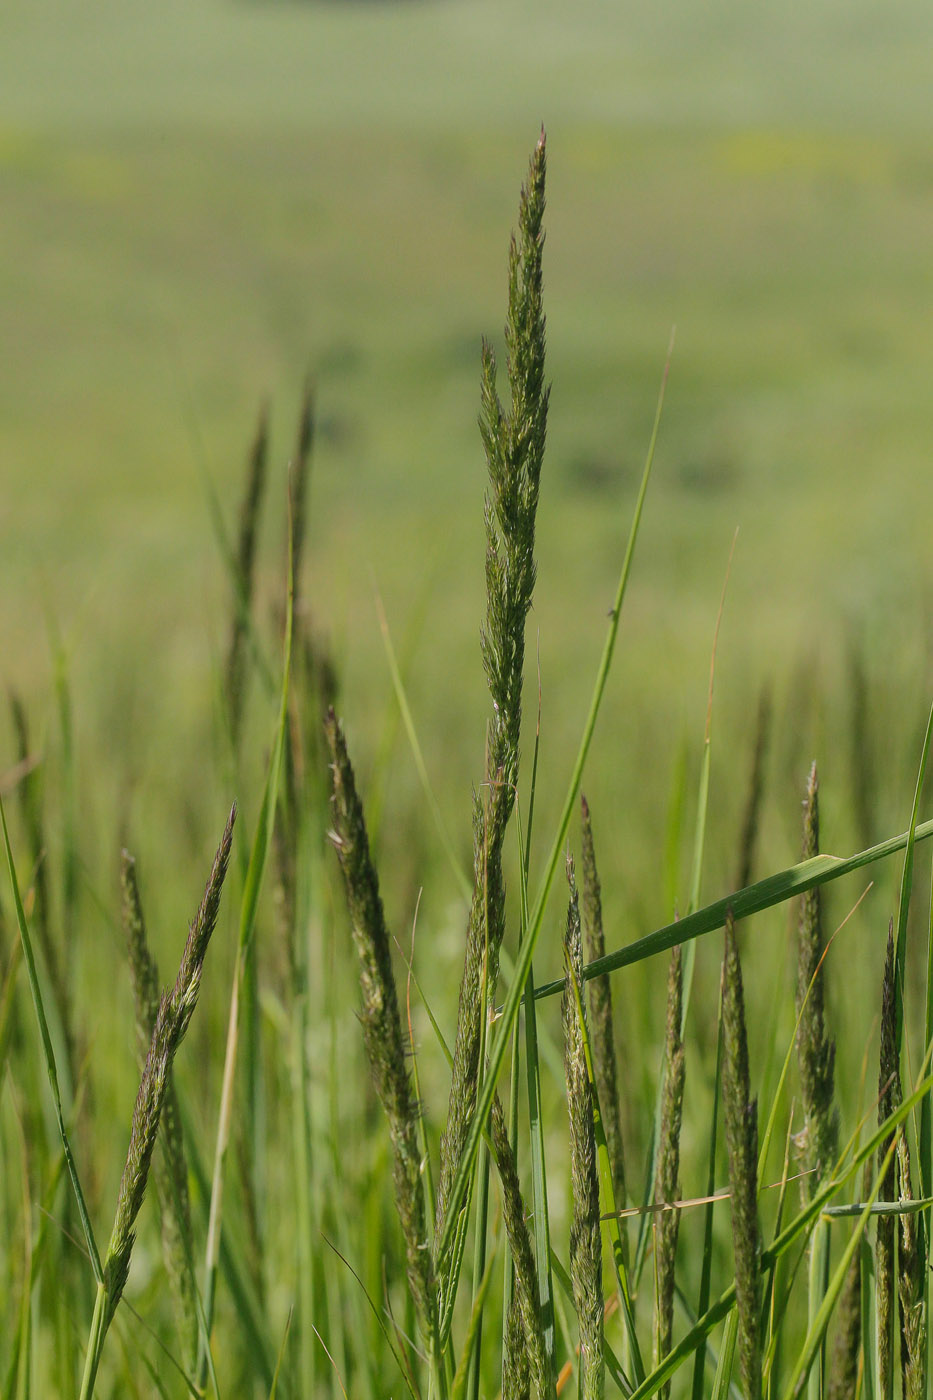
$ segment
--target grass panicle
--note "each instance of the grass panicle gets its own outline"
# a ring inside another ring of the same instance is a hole
[[[134,1241],[134,1224],[145,1194],[149,1169],[174,1056],[186,1032],[199,995],[205,957],[219,911],[220,898],[230,856],[236,809],[234,804],[217,852],[202,901],[190,930],[174,987],[161,996],[145,1061],[133,1116],[130,1141],[120,1186],[114,1222],[104,1266],[108,1300],[108,1314],[111,1318],[124,1289]]]
[[[389,942],[376,872],[371,860],[364,816],[342,730],[332,710],[325,723],[332,761],[334,827],[330,835],[344,876],[352,935],[359,962],[363,1037],[376,1091],[386,1115],[393,1148],[393,1172],[396,1204],[405,1242],[407,1275],[423,1338],[432,1351],[436,1348],[438,1328],[437,1300],[432,1259],[427,1236],[418,1125],[418,1109],[405,1059],[405,1046]]]
[[[502,1376],[502,1400],[531,1400],[531,1377],[520,1301],[515,1294],[507,1311]]]
[[[761,1303],[760,1264],[761,1247],[757,1205],[758,1134],[757,1123],[757,1101],[751,1099],[743,982],[734,922],[731,916],[726,920],[722,976],[723,1040],[722,1093],[731,1200],[736,1297],[739,1321],[739,1347],[740,1367],[746,1400],[760,1400],[762,1393],[762,1366],[760,1325]]]
[[[227,698],[231,736],[235,747],[241,728],[245,690],[246,671],[245,667],[250,611],[254,586],[254,570],[257,536],[267,473],[269,429],[267,405],[261,407],[253,444],[248,458],[246,484],[241,506],[238,541],[235,559],[235,578],[236,588],[225,672],[225,691]]]
[[[607,1143],[617,1209],[624,1209],[626,1197],[624,1152],[619,1095],[611,986],[609,976],[594,978],[589,985],[590,1029],[594,1074]],[[581,915],[586,963],[604,957],[605,948],[600,885],[595,854],[590,809],[585,795],[581,795],[581,864],[582,886]],[[622,1232],[623,1250],[627,1244],[627,1233]]]
[[[193,1250],[187,1165],[180,1108],[171,1068],[167,1073],[160,1128],[161,1151],[154,1155],[153,1173],[160,1213],[163,1260],[176,1311],[184,1361],[191,1370],[197,1361],[198,1319],[191,1265]],[[134,858],[124,849],[121,860],[122,911],[134,1001],[137,1062],[143,1072],[158,1017],[160,998],[157,966],[149,948]]]
[[[580,1336],[580,1396],[588,1400],[596,1400],[604,1394],[603,1309],[599,1185],[593,1105],[584,1046],[582,987],[582,941],[579,904],[572,861],[568,859],[567,873],[570,886],[570,898],[564,939],[565,987],[562,1003],[565,1069],[570,1130],[572,1216],[570,1236],[570,1271]]]
[[[524,1338],[530,1394],[535,1397],[545,1397],[551,1393],[550,1364],[540,1317],[538,1275],[532,1242],[527,1223],[514,1153],[500,1099],[497,1095],[493,1100],[490,1121],[492,1143],[503,1196],[503,1216],[514,1267],[515,1292]],[[508,1355],[509,1341],[507,1333],[506,1348]]]
[[[924,1312],[924,1267],[922,1241],[918,1215],[906,1209],[898,1216],[899,1232],[897,1256],[902,1388],[903,1400],[926,1400],[926,1320]],[[909,1205],[914,1199],[911,1177],[910,1151],[904,1130],[899,1128],[897,1138],[896,1171],[898,1187],[898,1199],[901,1205]]]
[[[680,1149],[685,1083],[685,1051],[682,1033],[683,959],[681,946],[677,945],[672,951],[669,965],[664,1080],[657,1169],[655,1177],[655,1205],[661,1208],[655,1219],[656,1316],[655,1337],[655,1362],[660,1362],[669,1352],[672,1340],[676,1255],[681,1211],[669,1207],[679,1198]],[[663,1400],[670,1394],[668,1383],[658,1392]]]
[[[505,335],[511,400],[508,410],[501,404],[496,387],[496,360],[490,344],[483,342],[480,427],[487,460],[490,485],[486,500],[486,573],[487,615],[482,634],[482,653],[494,710],[489,739],[490,771],[496,782],[495,832],[510,811],[517,780],[526,618],[532,601],[536,572],[534,552],[536,512],[545,442],[549,391],[545,385],[545,324],[542,295],[543,218],[545,203],[545,139],[542,131],[521,193],[518,234],[512,238],[509,257],[509,304]]]
[[[502,863],[504,837],[514,801],[518,775],[526,618],[532,602],[535,579],[535,524],[546,429],[548,392],[544,384],[545,328],[542,300],[542,265],[545,174],[545,143],[542,131],[520,199],[518,235],[512,237],[509,259],[509,302],[505,337],[511,400],[508,411],[497,396],[495,355],[485,341],[482,354],[480,426],[490,482],[486,500],[486,618],[481,637],[482,655],[493,706],[487,741],[486,781],[489,797],[479,821],[474,813],[474,882],[454,1049],[454,1063],[446,1126],[442,1137],[435,1231],[439,1239],[444,1231],[450,1189],[464,1152],[479,1080],[484,1011],[478,1005],[481,957],[488,1003],[492,1003],[497,979],[499,951],[504,932],[505,893]]]
[[[474,854],[473,891],[467,928],[465,953],[458,1000],[457,1021],[446,1127],[441,1139],[440,1169],[436,1200],[436,1233],[438,1237],[446,1217],[450,1188],[475,1107],[482,1042],[482,1025],[485,1012],[484,989],[487,964],[487,929],[488,925],[487,878],[486,812],[481,795],[473,793],[473,848]]]
[[[835,1045],[826,1030],[823,956],[824,952],[820,887],[814,887],[801,898],[798,928],[798,955],[796,1003],[798,1017],[797,1050],[804,1123],[799,1145],[809,1194],[814,1195],[836,1159],[838,1151],[838,1114],[835,1102]],[[819,795],[817,769],[814,762],[809,775],[804,811],[802,859],[806,860],[819,855]]]

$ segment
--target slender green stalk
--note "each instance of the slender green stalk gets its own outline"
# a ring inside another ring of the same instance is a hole
[[[104,1272],[65,1122],[58,1072],[47,1021],[32,943],[20,893],[2,799],[0,797],[0,817],[18,927],[50,1085],[58,1129],[69,1175],[75,1195],[80,1220],[95,1279],[100,1286],[104,1280]]]
[[[273,837],[287,732],[292,654],[294,607],[294,577],[290,559],[282,676],[278,718],[258,819],[247,867],[240,907],[239,932],[230,1006],[211,1189],[209,1221],[205,1252],[204,1311],[209,1335],[212,1324],[220,1252],[225,1166],[231,1127],[239,1042],[240,1004],[248,965],[254,954],[254,939],[260,894]],[[197,1382],[203,1387],[209,1360],[209,1348],[202,1346]]]
[[[895,1222],[892,1216],[879,1216],[876,1227],[875,1264],[877,1382],[879,1400],[892,1400],[894,1388],[895,1274]],[[886,960],[882,986],[878,1115],[879,1125],[885,1123],[901,1102],[899,1062],[896,1048],[895,985],[895,948],[892,922],[889,927]],[[893,1130],[878,1148],[880,1183],[877,1193],[882,1201],[893,1201],[895,1187],[893,1154],[894,1136]]]

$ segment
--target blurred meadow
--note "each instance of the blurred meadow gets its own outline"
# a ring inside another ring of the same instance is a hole
[[[551,403],[538,523],[538,585],[528,631],[523,758],[532,751],[537,652],[541,689],[541,760],[532,883],[563,796],[603,640],[673,324],[677,335],[657,456],[610,684],[584,780],[600,842],[608,945],[618,946],[668,921],[686,901],[714,631],[733,538],[738,529],[717,650],[704,901],[732,887],[761,691],[773,697],[758,876],[800,858],[800,804],[811,759],[821,765],[824,848],[843,855],[906,827],[932,684],[933,114],[929,85],[933,14],[925,0],[752,6],[493,0],[198,0],[139,3],[4,0],[0,35],[0,679],[26,702],[51,792],[63,771],[62,696],[70,706],[74,788],[50,814],[49,860],[59,859],[69,802],[81,869],[82,940],[75,972],[88,990],[123,956],[116,920],[118,848],[130,843],[152,892],[153,938],[169,972],[233,795],[253,831],[278,701],[253,683],[236,766],[216,736],[231,590],[210,518],[209,481],[232,538],[260,406],[270,420],[269,482],[257,558],[257,612],[275,668],[285,588],[286,482],[305,381],[312,383],[316,425],[301,596],[336,668],[342,714],[365,798],[378,787],[387,913],[401,939],[418,902],[426,987],[451,1000],[461,958],[462,906],[399,719],[378,618],[384,607],[435,796],[464,868],[470,869],[469,792],[482,781],[488,702],[482,675],[484,457],[477,425],[481,336],[502,346],[506,251],[519,183],[542,122],[548,134],[545,294]],[[854,1107],[899,872],[888,861],[853,925],[847,995],[829,994],[846,1069],[839,1092]],[[132,1005],[121,961],[112,1021],[93,1027],[98,1116],[124,1124]],[[616,992],[630,1036],[661,1050],[665,969],[640,964]],[[784,907],[761,918],[772,944],[746,971],[753,1002],[790,977]],[[231,951],[209,964],[206,1023],[222,1042]],[[718,965],[697,963],[696,1015],[713,1023]],[[828,900],[833,928],[865,886],[846,881]],[[764,1019],[752,1028],[753,1058],[774,1053]],[[13,729],[3,720],[0,772],[16,762]],[[561,973],[556,940],[538,955],[545,978]],[[119,1152],[99,1168],[112,1198]],[[638,1069],[650,1102],[657,1055]]]

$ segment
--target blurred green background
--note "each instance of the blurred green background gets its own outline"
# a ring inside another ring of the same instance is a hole
[[[740,527],[717,662],[709,897],[730,877],[759,687],[774,686],[776,780],[769,868],[796,858],[799,794],[812,756],[824,764],[827,846],[843,850],[863,837],[853,812],[852,743],[874,769],[876,825],[904,826],[930,679],[931,552],[933,113],[928,87],[933,15],[925,0],[780,5],[447,0],[437,3],[6,2],[0,20],[0,649],[3,678],[51,716],[49,628],[58,628],[73,690],[84,832],[112,852],[114,801],[145,844],[205,863],[230,783],[211,736],[230,603],[203,490],[206,469],[233,525],[259,402],[271,404],[273,453],[262,557],[264,607],[282,598],[285,479],[303,380],[312,375],[318,411],[306,593],[339,666],[350,738],[365,772],[392,706],[374,599],[377,587],[406,662],[412,705],[442,810],[467,855],[469,784],[481,779],[486,698],[481,672],[483,454],[476,425],[480,336],[502,341],[507,241],[527,160],[543,120],[548,130],[547,304],[552,404],[539,522],[539,588],[529,634],[529,686],[538,637],[543,697],[542,814],[561,796],[601,646],[672,324],[678,332],[659,450],[616,666],[586,783],[620,883],[614,909],[628,936],[670,916],[670,890],[660,876],[672,785],[684,754],[692,792],[703,730],[712,636],[731,540]],[[403,742],[389,769],[389,805],[406,881],[433,835],[406,836],[422,798]],[[254,703],[256,774],[261,770],[272,711]],[[877,753],[851,724],[861,694]],[[441,875],[438,908],[455,887]]]

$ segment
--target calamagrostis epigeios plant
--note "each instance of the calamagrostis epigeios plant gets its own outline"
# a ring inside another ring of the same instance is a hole
[[[836,1160],[838,1148],[838,1115],[834,1099],[835,1044],[827,1034],[825,1020],[824,971],[821,965],[824,949],[821,913],[821,889],[818,885],[804,894],[801,900],[798,930],[798,958],[796,1004],[799,1019],[797,1046],[804,1124],[799,1144],[804,1166],[810,1174],[805,1178],[810,1197],[814,1196]],[[810,772],[804,809],[802,860],[819,854],[818,778],[815,762]]]
[[[604,1391],[603,1304],[598,1170],[592,1096],[587,1070],[584,1042],[583,966],[580,915],[572,861],[568,860],[568,878],[571,890],[564,942],[565,984],[562,999],[565,1070],[570,1127],[572,1215],[570,1237],[570,1271],[580,1336],[580,1375],[579,1396],[586,1400],[601,1400]]]
[[[488,1005],[494,995],[504,923],[503,840],[514,801],[518,772],[525,628],[535,582],[535,523],[546,430],[548,391],[544,383],[545,329],[542,295],[543,216],[545,203],[545,141],[543,131],[530,162],[528,179],[521,192],[518,233],[510,244],[508,313],[505,333],[510,401],[505,407],[497,393],[495,356],[489,343],[483,343],[480,424],[490,482],[485,504],[487,611],[481,639],[483,660],[493,704],[486,770],[489,800],[474,812],[474,887],[454,1049],[454,1062],[446,1128],[442,1137],[436,1207],[436,1231],[439,1238],[444,1225],[450,1189],[460,1161],[475,1103],[485,1006],[472,989],[481,984],[484,963]]]
[[[723,1109],[729,1170],[736,1293],[739,1324],[740,1367],[746,1400],[762,1400],[762,1369],[760,1323],[760,1235],[757,1206],[757,1163],[758,1153],[757,1100],[751,1100],[743,984],[733,918],[730,911],[725,927],[725,947],[722,974],[723,1059],[722,1076]]]
[[[223,884],[230,854],[236,811],[235,804],[230,813],[197,914],[191,926],[174,987],[162,993],[146,1057],[133,1114],[129,1146],[119,1189],[117,1206],[111,1237],[103,1267],[103,1283],[99,1285],[87,1351],[80,1400],[90,1400],[105,1337],[125,1287],[135,1238],[134,1224],[142,1203],[175,1054],[187,1029],[199,995],[205,957],[216,922]]]
[[[360,964],[361,1018],[365,1047],[377,1094],[387,1117],[393,1148],[393,1177],[396,1203],[405,1242],[407,1276],[423,1338],[437,1362],[438,1330],[437,1301],[431,1252],[428,1247],[418,1131],[418,1109],[405,1059],[405,1047],[387,930],[376,872],[371,859],[364,817],[341,727],[331,709],[325,727],[331,754],[333,794],[332,810],[334,825],[331,836],[345,880],[352,936]]]
[[[655,1189],[655,1204],[663,1209],[655,1216],[655,1248],[657,1285],[656,1360],[661,1361],[670,1350],[672,1337],[676,1254],[680,1211],[668,1208],[679,1196],[680,1141],[685,1083],[685,1053],[681,1030],[683,981],[682,948],[678,945],[672,950],[668,982],[665,1070]],[[659,1393],[663,1400],[671,1393],[668,1382]]]
[[[179,1103],[170,1069],[167,1079],[161,1118],[160,1149],[154,1157],[153,1172],[160,1212],[163,1259],[175,1306],[183,1346],[182,1357],[191,1369],[196,1361],[198,1337],[198,1318],[191,1271],[192,1243],[187,1167]],[[134,1000],[137,1060],[142,1073],[158,1015],[160,998],[157,967],[149,948],[134,858],[125,850],[122,854],[121,871],[123,920]]]
[[[617,1076],[617,1063],[613,1024],[612,994],[609,974],[591,979],[588,985],[591,1044],[594,1076],[605,1133],[617,1209],[625,1208],[625,1170]],[[605,954],[600,885],[595,856],[590,810],[585,795],[581,795],[582,818],[581,849],[582,893],[581,910],[586,963],[591,963]],[[627,1234],[622,1232],[623,1250],[627,1244]]]

